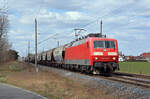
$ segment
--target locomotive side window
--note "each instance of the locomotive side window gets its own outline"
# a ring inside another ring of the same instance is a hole
[[[115,44],[114,41],[94,41],[93,43],[93,47],[96,48],[115,48]]]
[[[87,48],[89,48],[89,43],[87,41]]]

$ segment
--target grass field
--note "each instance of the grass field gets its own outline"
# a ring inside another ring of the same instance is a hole
[[[42,95],[48,98],[49,99],[115,99],[119,96],[115,96],[109,95],[107,90],[100,90],[96,88],[91,87],[85,84],[85,85],[80,82],[74,81],[68,78],[61,76],[54,72],[50,72],[41,70],[40,69],[38,73],[36,72],[35,71],[35,67],[34,69],[31,65],[20,62],[19,62],[13,61],[15,62],[9,62],[5,64],[0,64],[0,83],[5,83],[17,86],[28,90],[33,91]]]
[[[120,71],[118,72],[123,72],[132,73],[143,74],[150,75],[150,63],[148,62],[121,62],[119,63],[120,67]]]

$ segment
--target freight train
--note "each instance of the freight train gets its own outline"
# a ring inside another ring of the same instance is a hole
[[[43,53],[38,53],[37,58],[38,64],[40,64],[57,67],[70,69],[73,70],[84,72],[92,74],[111,75],[115,70],[119,70],[118,59],[118,44],[116,39],[108,38],[101,36],[98,34],[90,34],[85,37],[81,38],[80,38],[65,45],[57,47],[47,51],[41,52]],[[28,61],[34,63],[35,59],[35,55],[30,55],[32,56],[28,57],[26,61]]]

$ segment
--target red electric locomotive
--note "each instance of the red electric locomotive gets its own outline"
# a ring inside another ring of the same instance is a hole
[[[118,60],[118,47],[117,40],[109,38],[103,37],[101,36],[103,35],[95,34],[91,34],[93,35],[88,35],[88,36],[81,39],[79,39],[63,46],[58,47],[44,52],[38,54],[38,63],[41,64],[58,67],[62,67],[64,68],[82,71],[90,73],[100,73],[103,75],[111,75],[114,70],[119,69]],[[29,62],[34,62],[34,55],[29,57]]]
[[[117,40],[109,38],[91,37],[87,37],[87,38],[80,40],[76,41],[70,46],[65,49],[65,64],[70,64],[78,66],[78,69],[79,67],[81,71],[82,70],[95,73],[99,72],[100,73],[103,75],[111,75],[113,71],[115,71],[117,68],[119,71],[118,58],[118,47]]]

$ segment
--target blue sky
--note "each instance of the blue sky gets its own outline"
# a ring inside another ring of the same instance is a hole
[[[150,0],[128,0],[124,1],[120,0],[16,0],[0,0],[2,6],[3,3],[7,3],[9,9],[8,14],[9,12],[10,27],[8,35],[9,40],[12,45],[12,48],[18,51],[19,55],[23,56],[27,55],[27,51],[28,41],[32,42],[31,43],[31,47],[30,52],[34,53],[34,20],[37,16],[38,24],[38,41],[41,41],[47,38],[56,34],[55,38],[51,39],[46,42],[44,42],[38,46],[38,52],[39,52],[53,48],[57,46],[57,39],[62,45],[71,41],[75,38],[73,28],[82,28],[86,29],[88,33],[99,32],[99,24],[100,20],[103,20],[103,33],[109,37],[117,39],[119,44],[119,51],[122,51],[126,55],[139,55],[144,52],[150,52],[150,32],[149,34],[150,28]],[[89,23],[93,23],[85,27],[84,26]],[[87,33],[83,33],[83,35],[85,34]]]

